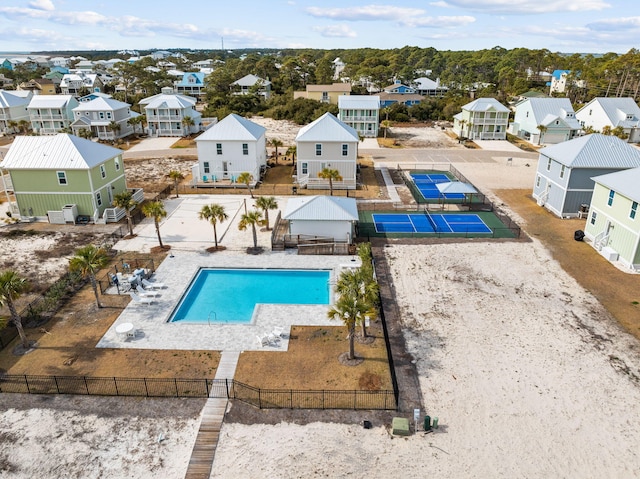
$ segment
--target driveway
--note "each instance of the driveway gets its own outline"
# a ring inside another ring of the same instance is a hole
[[[155,150],[159,150],[170,149],[173,144],[177,142],[180,139],[176,137],[159,137],[155,138],[148,138],[144,139],[138,144],[126,151],[131,152],[137,152]]]
[[[473,140],[474,143],[484,150],[499,151],[518,153],[522,153],[522,150],[508,141],[504,140]]]

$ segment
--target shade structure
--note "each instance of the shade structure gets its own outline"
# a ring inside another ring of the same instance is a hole
[[[462,194],[468,194],[477,193],[477,190],[470,184],[462,182],[457,181],[455,182],[436,183],[436,186],[441,194],[447,193],[451,194],[455,193]]]

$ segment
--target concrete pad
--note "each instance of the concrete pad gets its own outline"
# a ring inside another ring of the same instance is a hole
[[[156,137],[154,138],[148,138],[144,139],[138,144],[130,148],[127,152],[137,152],[144,151],[157,150],[170,149],[172,145],[180,139],[177,137]]]
[[[484,150],[501,151],[517,153],[522,153],[522,150],[508,141],[504,140],[473,140],[474,143]]]
[[[376,149],[380,149],[380,147],[376,138],[366,138],[361,141],[359,145],[359,149],[364,149],[369,150]]]

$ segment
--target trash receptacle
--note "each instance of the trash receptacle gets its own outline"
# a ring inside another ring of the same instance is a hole
[[[292,194],[296,195],[297,193],[297,186],[293,186],[292,189]]]
[[[434,429],[438,429],[438,417],[434,417],[433,420],[433,427]]]
[[[585,235],[584,231],[580,230],[576,230],[574,233],[574,240],[577,241],[583,241]]]
[[[426,415],[424,418],[424,431],[428,431],[431,430],[431,419],[429,415]]]

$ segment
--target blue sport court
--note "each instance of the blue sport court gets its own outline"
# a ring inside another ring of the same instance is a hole
[[[411,173],[411,177],[417,188],[425,199],[465,199],[465,194],[461,193],[440,193],[436,185],[439,183],[445,183],[453,181],[452,179],[445,174],[435,174]]]
[[[372,218],[375,225],[376,232],[381,233],[465,233],[481,234],[486,233],[492,234],[492,230],[488,227],[478,215],[474,214],[436,213],[437,214],[418,213],[398,214],[389,213],[385,214],[372,214]]]

